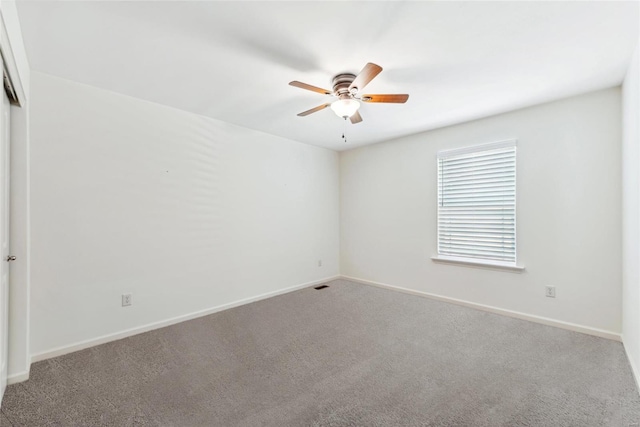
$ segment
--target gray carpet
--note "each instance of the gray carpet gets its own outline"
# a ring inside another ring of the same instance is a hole
[[[620,343],[409,295],[343,281],[334,281],[324,290],[309,288],[35,364],[28,382],[9,386],[2,405],[2,425],[28,426],[372,426],[630,426],[640,421],[640,401],[624,351]]]

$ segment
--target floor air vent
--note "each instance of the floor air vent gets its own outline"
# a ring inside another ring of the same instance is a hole
[[[321,285],[316,287],[313,289],[320,290],[330,287],[327,285]]]

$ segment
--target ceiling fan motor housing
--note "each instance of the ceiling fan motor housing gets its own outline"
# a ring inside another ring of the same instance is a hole
[[[356,75],[349,73],[345,73],[336,75],[332,80],[334,94],[340,98],[347,97],[351,98],[351,94],[349,90],[349,87],[356,77]]]

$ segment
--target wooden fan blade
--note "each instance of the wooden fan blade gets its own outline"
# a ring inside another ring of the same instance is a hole
[[[358,111],[356,111],[350,118],[350,120],[352,124],[356,124],[362,122],[363,119],[362,118]]]
[[[326,108],[330,106],[330,103],[327,103],[311,109],[298,114],[296,115],[301,117],[303,116],[306,116]]]
[[[368,83],[382,71],[382,67],[372,63],[367,63],[351,84],[348,89],[356,88],[361,91]]]
[[[327,95],[331,95],[333,93],[328,90],[324,89],[304,83],[297,81],[293,81],[289,83],[289,85],[300,88],[308,90]]]
[[[361,99],[363,102],[386,103],[404,103],[408,100],[409,96],[408,94],[369,94],[367,95],[362,95]]]

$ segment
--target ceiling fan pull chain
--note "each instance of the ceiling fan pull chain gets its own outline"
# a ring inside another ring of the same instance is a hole
[[[347,118],[345,115],[344,120],[343,131],[342,138],[343,138],[345,143],[347,142],[346,135],[346,126]]]

